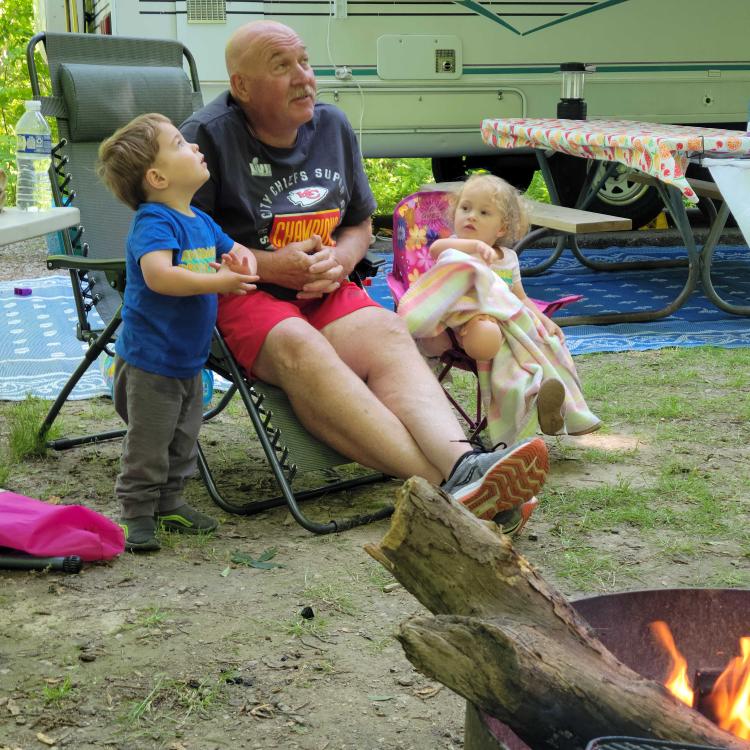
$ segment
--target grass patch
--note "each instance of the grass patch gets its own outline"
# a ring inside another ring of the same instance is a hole
[[[317,615],[311,619],[306,619],[301,616],[289,619],[282,623],[282,630],[285,634],[297,637],[311,636],[320,636],[327,633],[329,626],[329,621]]]
[[[396,578],[381,565],[377,564],[374,564],[369,566],[367,571],[369,580],[372,585],[381,591],[387,585],[396,582]]]
[[[632,461],[639,452],[637,447],[626,450],[610,450],[595,448],[588,448],[581,451],[577,454],[577,458],[587,464],[602,464],[606,465],[617,464],[623,464]]]
[[[45,438],[39,436],[39,429],[50,407],[50,402],[34,397],[28,396],[24,400],[13,404],[8,415],[9,430],[8,437],[9,457],[14,462],[18,462],[30,456],[43,456],[46,452],[46,440],[55,439],[62,434],[62,427],[58,420],[53,424]]]
[[[65,679],[57,683],[44,685],[43,690],[43,696],[46,703],[51,704],[60,703],[66,699],[72,697],[73,688],[73,684],[69,676],[66,676]]]
[[[582,590],[590,591],[609,590],[615,590],[623,580],[627,581],[631,579],[619,560],[611,553],[592,547],[580,547],[572,544],[564,547],[555,566],[555,571],[558,576],[571,581]]]
[[[329,610],[333,610],[342,614],[353,616],[358,612],[351,594],[342,590],[341,582],[328,582],[326,583],[320,583],[306,587],[303,592],[303,597],[307,603],[320,605]]]
[[[156,676],[153,684],[144,697],[131,703],[126,713],[120,719],[125,723],[131,725],[148,721],[156,724],[161,719],[180,724],[196,715],[203,717],[214,707],[223,702],[227,683],[233,676],[234,672],[223,672],[217,677],[208,677],[175,679],[162,674]]]
[[[12,472],[12,465],[6,451],[0,451],[0,487],[4,487],[8,485],[8,480]]]
[[[129,617],[127,622],[119,630],[126,631],[138,629],[142,629],[148,631],[158,631],[162,626],[166,624],[169,617],[168,613],[162,610],[157,605],[151,605],[137,612],[134,617]]]

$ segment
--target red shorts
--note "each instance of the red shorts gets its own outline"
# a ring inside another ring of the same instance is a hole
[[[346,282],[334,292],[326,295],[322,299],[302,300],[281,300],[261,290],[256,291],[244,296],[222,295],[219,299],[217,324],[231,352],[246,372],[251,373],[253,365],[269,332],[281,321],[293,317],[305,319],[315,330],[320,330],[330,323],[359,309],[380,306],[369,297],[365,291],[352,282]]]

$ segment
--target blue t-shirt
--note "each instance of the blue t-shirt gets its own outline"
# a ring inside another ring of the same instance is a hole
[[[146,371],[174,378],[190,378],[199,373],[207,360],[217,309],[217,294],[174,296],[155,293],[146,285],[140,266],[140,260],[147,253],[159,250],[172,250],[173,264],[198,273],[215,273],[209,264],[231,249],[234,243],[208,215],[193,207],[194,217],[186,216],[162,204],[145,202],[138,209],[132,222],[126,243],[126,270],[127,280],[122,315],[123,322],[116,343],[116,353],[130,364]]]

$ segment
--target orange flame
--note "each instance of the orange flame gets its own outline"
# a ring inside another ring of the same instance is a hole
[[[742,739],[750,739],[750,637],[742,637],[740,641],[741,655],[732,659],[716,681],[706,700],[716,717],[718,726]],[[651,622],[652,632],[672,657],[671,669],[664,685],[680,700],[689,705],[693,706],[693,691],[687,676],[687,662],[678,650],[668,626],[662,621]]]
[[[670,672],[665,681],[665,686],[680,700],[692,707],[694,694],[687,676],[687,662],[678,650],[668,625],[662,621],[653,621],[650,626],[653,633],[670,655],[672,659]]]
[[[743,739],[750,739],[750,637],[742,637],[740,641],[741,655],[732,659],[715,683],[709,698],[712,708],[719,719],[717,723],[720,727]]]

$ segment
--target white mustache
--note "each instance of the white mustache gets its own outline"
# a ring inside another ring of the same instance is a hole
[[[299,98],[304,96],[308,96],[314,98],[316,93],[314,87],[310,86],[305,86],[293,92],[292,98]]]

